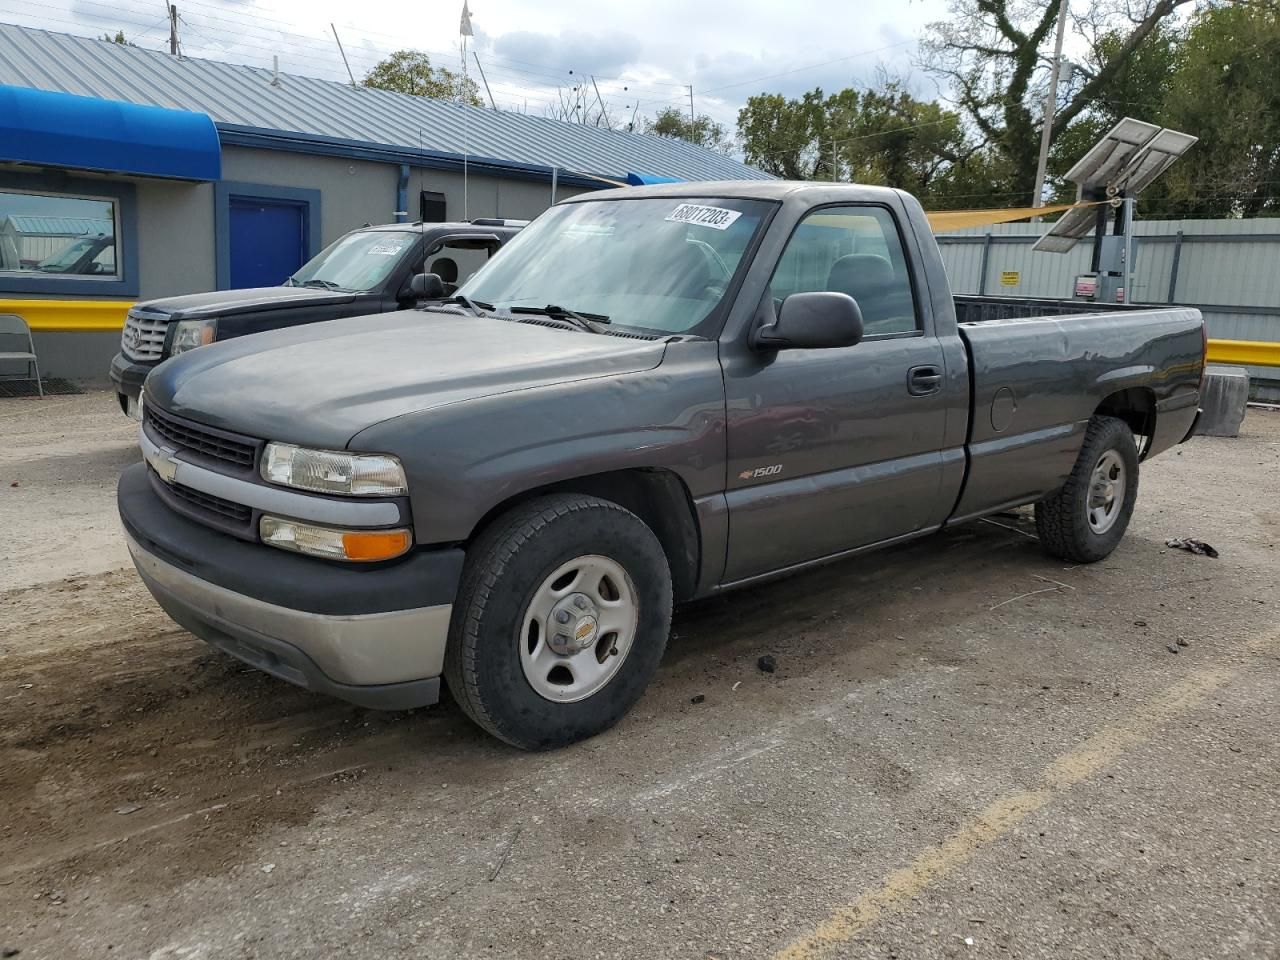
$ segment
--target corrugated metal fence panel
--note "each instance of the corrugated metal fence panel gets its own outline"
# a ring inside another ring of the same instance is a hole
[[[1255,242],[1222,242],[1206,241],[1184,242],[1177,284],[1177,297],[1202,303],[1280,307],[1280,240]],[[1267,339],[1280,339],[1279,330],[1277,335]],[[1275,233],[1280,238],[1280,225]]]
[[[1174,242],[1144,242],[1138,237],[1135,252],[1135,270],[1133,278],[1134,300],[1140,302],[1162,303],[1167,302],[1170,278],[1176,246]],[[1179,255],[1180,259],[1188,252],[1185,246]],[[1091,250],[1091,245],[1081,245]],[[1089,265],[1086,254],[1086,270]]]
[[[1135,299],[1155,303],[1167,302],[1175,257],[1178,261],[1176,299],[1178,303],[1247,306],[1273,310],[1277,315],[1256,327],[1271,334],[1261,339],[1280,340],[1280,219],[1249,220],[1149,221],[1137,223]],[[989,232],[992,238],[988,263],[986,293],[992,295],[1070,297],[1075,275],[1088,271],[1092,243],[1083,240],[1068,255],[1032,252],[1030,244],[1049,225],[1011,224],[938,235],[945,265],[955,276],[957,292],[976,292],[978,279],[975,265],[981,258],[983,235]],[[1000,276],[1007,271],[1020,273],[1017,287],[1000,287]]]
[[[1206,307],[1243,307],[1240,311],[1203,309],[1206,323],[1211,338],[1280,342],[1280,219],[1138,221],[1134,272],[1134,302],[1168,303],[1176,263],[1175,303]],[[956,294],[979,293],[981,282],[980,268],[986,235],[990,235],[985,291],[988,296],[1067,298],[1072,295],[1074,277],[1089,270],[1092,244],[1088,238],[1067,254],[1037,253],[1030,248],[1036,237],[1049,228],[1047,224],[1005,224],[941,234],[938,238],[944,263]],[[1249,368],[1254,379],[1280,381],[1280,371],[1264,368]],[[1001,275],[1012,270],[1018,274],[1017,286],[1002,286]]]
[[[956,243],[940,246],[943,261],[953,293],[960,294],[975,294],[979,292],[980,274],[982,263],[983,245],[979,243]]]
[[[1021,297],[1057,298],[1069,296],[1076,276],[1088,268],[1089,253],[1078,249],[1064,255],[1049,256],[1032,250],[1030,242],[1022,243],[993,243],[988,263],[986,294],[991,295],[1004,295]],[[1009,271],[1018,273],[1018,285],[1007,286],[1002,283],[1002,276]]]
[[[1248,314],[1204,310],[1203,314],[1210,337],[1216,339],[1259,341],[1280,341],[1280,316],[1254,313]],[[1280,371],[1276,371],[1272,374],[1280,376]]]

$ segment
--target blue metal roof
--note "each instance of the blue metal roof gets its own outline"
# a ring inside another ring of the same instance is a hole
[[[201,181],[220,179],[221,157],[217,131],[209,117],[199,113],[15,86],[0,86],[0,160],[49,166]]]
[[[773,179],[767,174],[729,157],[676,139],[591,127],[531,115],[462,106],[455,103],[281,73],[276,84],[269,69],[182,58],[98,40],[0,24],[0,83],[201,112],[215,121],[225,143],[357,156],[442,166],[457,164],[465,151],[470,163],[491,173],[547,176],[552,165],[561,170],[561,182],[573,182],[573,173],[622,182],[634,169],[681,180]]]

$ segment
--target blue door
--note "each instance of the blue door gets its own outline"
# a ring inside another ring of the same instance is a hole
[[[280,285],[309,258],[308,241],[307,204],[278,200],[234,196],[229,200],[230,250],[230,288],[244,288]]]

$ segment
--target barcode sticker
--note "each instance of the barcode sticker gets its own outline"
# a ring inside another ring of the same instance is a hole
[[[741,216],[741,212],[723,208],[694,204],[681,204],[664,220],[693,224],[722,231],[727,229]]]

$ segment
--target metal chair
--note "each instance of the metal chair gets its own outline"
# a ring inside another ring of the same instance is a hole
[[[6,378],[10,379],[36,379],[40,397],[43,397],[43,386],[39,371],[38,361],[30,328],[21,316],[10,314],[0,314],[0,337],[25,337],[28,347],[28,352],[10,352],[0,351],[0,362],[23,361],[27,363],[29,373],[34,369],[34,376]]]

